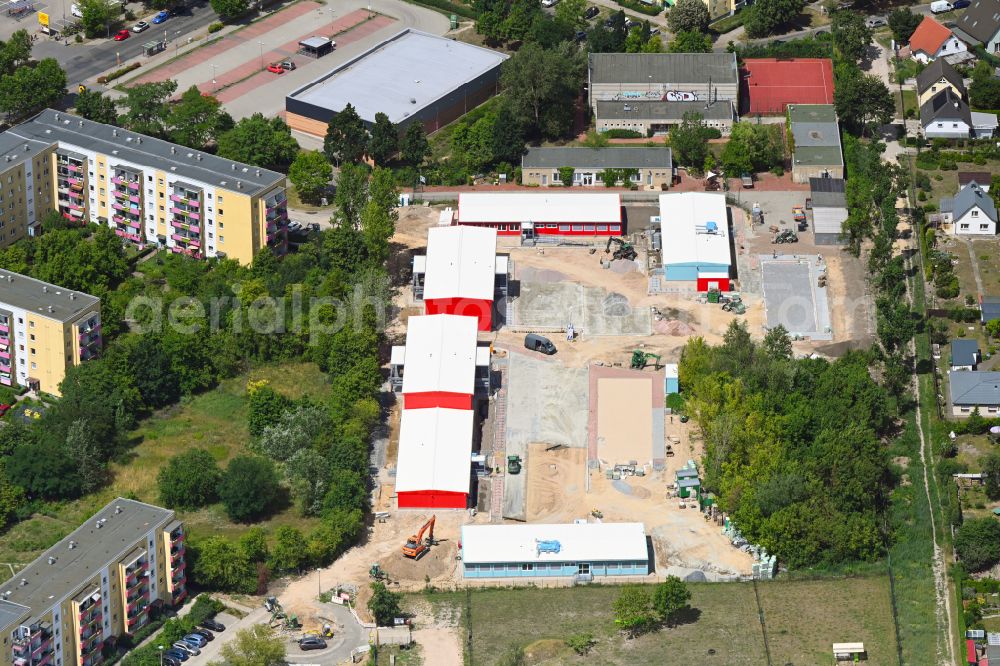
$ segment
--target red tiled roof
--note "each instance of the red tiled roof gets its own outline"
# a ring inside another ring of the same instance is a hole
[[[950,30],[930,17],[925,17],[911,36],[909,44],[912,52],[921,51],[932,56],[937,53],[941,47],[952,34]]]

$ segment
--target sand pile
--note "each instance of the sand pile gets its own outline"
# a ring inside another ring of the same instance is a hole
[[[633,273],[639,270],[638,264],[633,260],[618,259],[611,262],[609,267],[612,272],[619,274]]]
[[[676,319],[672,320],[662,320],[653,322],[653,330],[657,333],[674,336],[689,336],[695,334],[695,329],[685,322]]]

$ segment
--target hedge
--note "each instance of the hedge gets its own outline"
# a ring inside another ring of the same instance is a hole
[[[617,128],[615,129],[609,129],[602,133],[602,135],[610,139],[624,139],[643,138],[646,136],[639,131]]]
[[[468,5],[452,2],[448,0],[406,0],[412,4],[442,11],[446,13],[453,14],[475,20],[478,16],[474,9]]]
[[[663,12],[663,8],[655,5],[648,5],[638,0],[615,0],[621,6],[637,12],[651,16],[656,16]]]
[[[140,62],[135,62],[120,69],[113,71],[106,75],[98,78],[97,81],[100,84],[104,84],[110,81],[118,78],[142,66]]]
[[[725,17],[709,24],[708,28],[709,32],[718,35],[724,34],[744,24],[744,13],[740,12],[731,16]]]

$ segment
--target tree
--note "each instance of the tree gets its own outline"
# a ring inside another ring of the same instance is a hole
[[[81,13],[80,22],[87,38],[110,37],[111,27],[118,25],[118,17],[121,13],[121,7],[110,0],[79,0],[77,4]]]
[[[613,609],[615,616],[615,623],[622,630],[631,635],[635,635],[641,633],[652,625],[655,620],[651,599],[647,588],[637,585],[625,585],[613,603]]]
[[[835,47],[846,60],[856,63],[862,59],[872,40],[872,33],[870,28],[866,25],[863,13],[856,11],[837,11],[833,13],[831,31]]]
[[[275,545],[271,551],[269,560],[270,566],[273,571],[285,573],[290,572],[299,572],[302,566],[306,563],[307,549],[307,542],[302,533],[296,528],[286,525],[278,528],[275,533]]]
[[[250,6],[250,0],[211,0],[210,3],[212,8],[219,16],[222,20],[226,21],[239,16],[247,12]]]
[[[675,34],[682,32],[707,32],[710,18],[707,5],[701,0],[678,0],[674,6],[670,9],[667,18],[670,31]]]
[[[349,102],[342,111],[334,115],[328,125],[326,134],[324,139],[323,150],[329,161],[338,165],[345,163],[355,164],[361,162],[365,154],[368,144],[368,133],[363,122],[353,106]]]
[[[256,624],[249,628],[238,631],[234,640],[228,642],[222,646],[220,653],[222,660],[215,664],[224,664],[228,666],[280,666],[286,663],[286,650],[284,638],[276,634],[275,630],[265,624]]]
[[[700,169],[708,153],[707,136],[707,128],[703,122],[703,117],[695,112],[686,112],[680,125],[672,127],[669,134],[669,144],[678,163],[685,166]]]
[[[762,343],[763,349],[766,354],[773,359],[778,360],[787,360],[791,358],[793,352],[790,338],[787,330],[781,323],[767,332]]]
[[[32,66],[20,66],[12,75],[0,77],[0,111],[6,114],[9,120],[18,120],[44,108],[57,105],[66,92],[66,75],[55,59],[47,58]]]
[[[289,169],[288,176],[298,193],[301,200],[308,203],[318,203],[329,187],[333,172],[332,167],[321,151],[303,151],[298,154]]]
[[[204,589],[253,594],[256,590],[256,567],[236,544],[222,537],[213,536],[202,540],[190,540],[188,544],[188,557],[192,581]]]
[[[580,30],[587,27],[587,21],[584,17],[587,8],[587,4],[586,0],[562,0],[556,5],[555,12],[555,17],[556,21],[564,24],[575,30]]]
[[[642,49],[642,53],[663,53],[663,44],[659,35],[652,35],[645,43]]]
[[[546,50],[534,44],[529,43],[522,46],[513,57],[503,63],[501,78],[512,112],[521,120],[528,135],[550,138],[560,137],[571,130],[576,99],[583,82],[584,62],[581,54],[574,44],[565,43],[554,49]]]
[[[67,432],[65,445],[67,453],[77,466],[81,491],[85,493],[94,491],[106,481],[107,469],[105,455],[95,437],[94,431],[87,419],[78,419],[71,424]]]
[[[668,576],[664,582],[657,585],[654,589],[652,605],[661,620],[672,626],[676,621],[678,614],[689,607],[691,593],[684,582],[676,576]]]
[[[234,522],[250,522],[264,516],[277,498],[279,491],[278,475],[272,462],[264,458],[244,455],[235,457],[229,464],[219,486],[219,496],[225,506],[228,515]]]
[[[626,53],[637,53],[641,52],[644,42],[642,35],[642,27],[639,25],[634,25],[629,31],[625,41],[624,47]]]
[[[172,456],[165,466],[161,468],[157,476],[157,481],[161,502],[167,507],[185,510],[194,510],[212,503],[218,498],[218,490],[222,477],[222,473],[212,455],[204,449],[194,448]]]
[[[969,88],[969,98],[971,107],[981,109],[995,109],[1000,108],[1000,79],[994,76],[992,67],[986,61],[979,61],[974,68],[972,75],[972,82]]]
[[[77,471],[77,466],[64,447],[55,442],[46,439],[41,441],[26,443],[17,448],[6,462],[5,469],[8,480],[24,488],[29,499],[45,499],[50,500],[73,499],[81,495],[82,483]]]
[[[388,590],[382,582],[373,582],[371,588],[373,593],[367,607],[378,626],[392,626],[394,618],[401,616],[400,604],[402,595]]]
[[[302,515],[310,516],[318,514],[322,510],[324,497],[329,486],[330,476],[329,465],[323,455],[312,449],[301,449],[291,456],[285,464],[285,470]]]
[[[106,124],[116,124],[118,119],[117,105],[115,100],[95,91],[86,90],[77,95],[75,106],[76,113],[86,119]]]
[[[754,38],[766,37],[777,33],[792,22],[799,14],[805,5],[804,0],[758,0],[751,7],[744,11],[744,26],[747,36]]]
[[[167,137],[167,129],[170,112],[168,101],[177,89],[177,82],[168,79],[164,81],[143,83],[127,88],[123,105],[127,108],[127,112],[120,118],[123,126],[133,131],[162,138]]]
[[[376,165],[385,165],[389,160],[399,149],[399,131],[396,125],[391,122],[386,114],[380,112],[375,114],[375,122],[369,139],[367,151]]]
[[[979,572],[990,568],[1000,561],[1000,521],[992,517],[983,517],[966,520],[958,530],[955,539],[955,545],[964,566],[968,572]]]
[[[687,31],[677,33],[669,45],[669,52],[674,53],[709,53],[712,49],[712,43],[711,39],[708,35],[694,31]]]
[[[218,137],[218,153],[221,157],[277,171],[285,171],[299,152],[299,147],[287,124],[279,118],[265,118],[260,112],[237,122],[233,128]]]
[[[419,166],[431,153],[430,145],[425,131],[421,123],[417,122],[413,122],[408,126],[400,144],[400,154],[403,161],[408,164],[414,166]]]
[[[346,163],[341,168],[337,178],[336,188],[334,198],[334,204],[337,209],[338,219],[354,230],[360,229],[361,219],[361,213],[367,201],[368,195],[368,173],[367,168],[361,165]]]
[[[32,44],[32,38],[26,30],[21,29],[14,32],[7,42],[0,42],[0,76],[12,75],[19,67],[28,65],[31,56]]]
[[[240,536],[238,543],[238,547],[241,553],[251,562],[256,563],[265,562],[269,557],[269,550],[267,540],[267,533],[263,528],[256,526],[250,528]]]
[[[852,77],[840,79],[834,92],[836,111],[842,122],[855,132],[865,133],[870,126],[888,124],[895,113],[895,106],[891,95],[885,83],[878,76],[871,74],[860,74]]]
[[[986,496],[991,500],[996,500],[1000,499],[1000,452],[994,451],[987,456],[983,462],[982,471],[984,475]]]
[[[506,17],[502,25],[503,37],[508,41],[523,41],[529,33],[537,17],[542,13],[540,4],[532,0],[508,0]]]
[[[503,104],[497,112],[493,125],[491,148],[494,160],[498,162],[506,162],[517,165],[525,151],[525,141],[522,123],[507,104]]]
[[[738,177],[742,174],[768,170],[773,167],[780,165],[783,158],[783,149],[777,127],[773,125],[760,125],[747,122],[739,122],[734,124],[730,137],[722,153],[721,162],[724,170],[729,177]]]
[[[249,432],[252,437],[258,437],[263,433],[265,428],[276,423],[291,407],[291,401],[283,395],[273,390],[269,385],[250,385],[248,392],[249,397],[248,408],[248,424]]]
[[[217,98],[204,94],[193,84],[189,89],[184,92],[178,102],[170,107],[168,121],[172,141],[191,148],[202,149],[207,145],[216,143],[219,135],[233,128],[231,116],[221,110],[221,104]]]
[[[361,215],[361,229],[369,260],[374,264],[380,266],[389,258],[389,240],[395,232],[395,226],[394,209],[386,209],[371,200],[365,207]]]
[[[908,7],[899,7],[890,12],[888,19],[888,24],[893,33],[893,37],[898,43],[903,44],[908,43],[911,36],[923,19],[922,15],[913,13]]]

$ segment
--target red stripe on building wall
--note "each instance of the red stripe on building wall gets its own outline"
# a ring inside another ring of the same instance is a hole
[[[707,292],[713,286],[717,287],[720,291],[730,291],[730,280],[727,278],[699,278],[697,280],[697,291],[702,292]]]
[[[478,319],[478,331],[491,331],[493,301],[481,299],[449,298],[425,299],[425,309],[427,315],[447,314],[474,317]]]
[[[399,508],[425,508],[448,509],[466,509],[468,504],[467,493],[463,493],[448,491],[427,490],[419,491],[398,492],[397,497],[397,504]]]
[[[417,393],[403,393],[404,409],[445,408],[467,410],[472,410],[472,395],[452,392],[421,392]]]
[[[610,236],[617,236],[625,233],[625,225],[621,223],[602,224],[592,223],[566,222],[562,223],[555,223],[555,228],[542,223],[535,224],[535,233],[539,236],[579,236],[590,237],[599,236],[603,237]],[[463,225],[490,228],[495,228],[499,236],[517,236],[521,234],[520,222],[493,223],[459,222]]]

